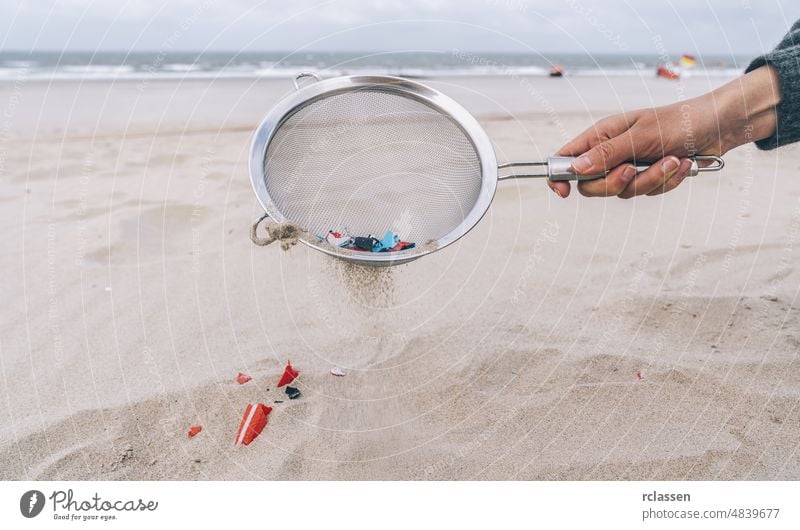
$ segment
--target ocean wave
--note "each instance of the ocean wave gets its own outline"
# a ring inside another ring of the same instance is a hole
[[[206,69],[203,65],[197,64],[175,63],[177,64],[166,64],[162,66],[162,70],[169,72],[185,72],[202,71]]]
[[[38,66],[38,64],[36,61],[18,60],[6,60],[1,63],[6,66],[11,68],[15,68],[26,69]]]

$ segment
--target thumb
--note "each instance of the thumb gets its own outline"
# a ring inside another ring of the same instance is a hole
[[[624,133],[599,144],[577,158],[572,164],[572,168],[577,174],[584,175],[598,174],[607,172],[625,162],[633,159],[634,151],[632,138],[629,132]]]

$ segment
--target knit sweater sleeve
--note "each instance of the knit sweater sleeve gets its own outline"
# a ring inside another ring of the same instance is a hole
[[[767,150],[791,143],[800,141],[800,20],[798,20],[774,50],[753,60],[745,71],[749,72],[764,65],[771,65],[776,71],[779,77],[781,96],[781,101],[776,108],[777,116],[777,125],[775,133],[771,136],[756,142],[757,147]]]

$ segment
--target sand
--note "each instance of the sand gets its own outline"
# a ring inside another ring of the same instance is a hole
[[[405,265],[362,274],[305,245],[258,247],[248,237],[251,224],[262,215],[246,175],[249,135],[266,110],[292,87],[289,80],[209,82],[94,83],[0,83],[0,105],[6,106],[0,137],[0,226],[2,270],[0,324],[0,479],[800,479],[800,320],[797,309],[800,220],[800,152],[796,146],[767,154],[746,146],[727,155],[725,172],[690,179],[669,195],[627,201],[556,197],[538,180],[503,181],[489,211],[479,225],[458,243]],[[452,78],[433,81],[476,114],[494,142],[500,161],[543,159],[568,138],[608,112],[694,95],[722,81],[697,78],[678,84],[647,78],[584,79]],[[274,408],[264,433],[248,447],[232,446],[245,404],[260,401]],[[300,371],[301,398],[290,401],[275,385],[287,359]],[[254,378],[243,386],[234,381],[239,370]],[[204,430],[191,440],[185,433],[195,423]],[[331,375],[333,366],[345,370],[345,378]]]

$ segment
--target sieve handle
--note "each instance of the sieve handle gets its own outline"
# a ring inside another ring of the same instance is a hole
[[[576,175],[571,168],[572,163],[576,157],[551,157],[547,159],[548,176],[550,181],[591,180],[602,178],[606,176],[607,172],[591,175]],[[724,162],[722,158],[715,156],[703,155],[699,155],[691,158],[692,164],[688,176],[697,176],[700,172],[713,171],[720,171],[724,166]],[[637,173],[641,173],[650,167],[650,164],[635,164]],[[706,167],[699,167],[698,160],[703,161],[710,161],[714,163]]]
[[[552,181],[575,181],[593,180],[603,178],[608,174],[607,172],[591,175],[578,175],[573,172],[571,166],[576,157],[548,157],[545,162],[520,162],[503,164],[498,166],[498,171],[505,169],[519,167],[542,167],[543,171],[539,173],[515,173],[499,176],[498,180],[521,178],[547,178]],[[688,176],[696,176],[701,172],[720,171],[724,166],[724,160],[718,156],[706,155],[698,155],[691,158],[692,164]],[[638,174],[651,167],[647,163],[634,164]],[[697,161],[712,162],[708,166],[700,167]]]

